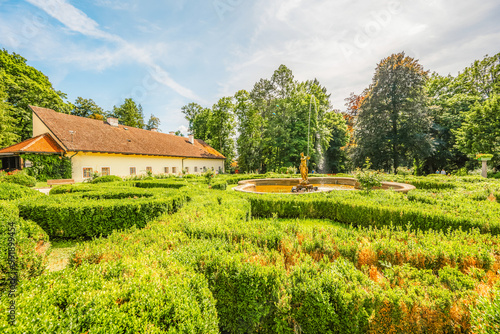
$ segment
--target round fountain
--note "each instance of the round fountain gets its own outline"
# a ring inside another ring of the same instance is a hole
[[[301,184],[304,180],[297,178],[256,179],[240,181],[234,190],[242,192],[263,194],[270,193],[293,194],[303,194],[319,192],[326,192],[342,190],[350,191],[359,189],[356,179],[347,177],[315,177],[308,179],[308,187],[304,188]],[[382,189],[387,190],[391,189],[396,192],[401,192],[405,193],[416,188],[412,185],[393,182],[382,182],[382,186],[374,189]]]
[[[355,178],[341,177],[314,177],[309,180],[308,175],[309,145],[310,129],[311,107],[313,100],[316,109],[317,107],[314,95],[311,95],[311,99],[309,107],[309,119],[307,139],[307,153],[306,157],[302,151],[301,155],[301,160],[299,168],[302,179],[296,178],[257,179],[239,181],[238,185],[233,189],[242,192],[264,194],[269,193],[300,194],[320,192],[326,192],[338,190],[358,190],[359,186]],[[393,182],[381,182],[382,186],[374,189],[391,189],[397,192],[401,192],[405,193],[416,188],[412,185]]]

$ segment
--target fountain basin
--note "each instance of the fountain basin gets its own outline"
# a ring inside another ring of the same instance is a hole
[[[308,180],[313,186],[318,188],[317,191],[311,192],[292,192],[292,188],[300,184],[301,179],[297,178],[275,179],[263,179],[245,180],[239,181],[238,186],[233,189],[242,192],[263,194],[270,193],[295,194],[301,194],[319,192],[328,192],[338,190],[359,190],[356,178],[336,177],[321,177],[315,178],[313,177]],[[412,185],[393,182],[382,182],[382,187],[374,188],[387,190],[391,189],[397,192],[401,192],[405,193],[416,188]]]

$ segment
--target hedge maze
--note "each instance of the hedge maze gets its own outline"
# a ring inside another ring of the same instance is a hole
[[[396,181],[413,183],[418,188],[405,195],[389,191],[355,192],[337,192],[299,196],[260,195],[237,193],[230,189],[240,176],[217,176],[210,189],[203,178],[110,182],[105,184],[62,186],[53,189],[50,196],[23,193],[0,202],[0,217],[3,222],[14,219],[25,232],[19,235],[18,252],[31,255],[21,259],[23,276],[18,289],[16,326],[9,326],[7,317],[8,299],[4,292],[0,305],[0,332],[9,333],[347,333],[500,333],[500,203],[500,182],[468,177],[408,177]],[[78,238],[82,240],[70,258],[68,268],[58,272],[44,272],[45,255],[35,251],[36,245],[49,238]]]

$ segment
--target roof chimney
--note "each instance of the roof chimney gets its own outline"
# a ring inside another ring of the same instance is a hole
[[[118,118],[110,117],[107,118],[107,123],[112,126],[114,127],[118,127],[119,123],[118,125]]]
[[[194,144],[194,136],[193,135],[189,135],[188,138],[189,138],[189,142],[192,144]]]

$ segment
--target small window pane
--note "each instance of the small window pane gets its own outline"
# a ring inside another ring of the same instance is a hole
[[[88,178],[92,177],[93,172],[93,168],[83,168],[83,176],[84,178]]]
[[[146,171],[148,172],[152,172],[152,167],[146,167]]]
[[[101,170],[101,175],[104,176],[110,175],[110,168],[108,167],[103,167]]]
[[[169,167],[164,167],[164,173],[168,174],[169,172]]]
[[[130,175],[136,175],[136,168],[134,167],[130,167]]]
[[[172,167],[172,173],[176,174],[175,173],[177,172],[177,168],[176,167]]]

